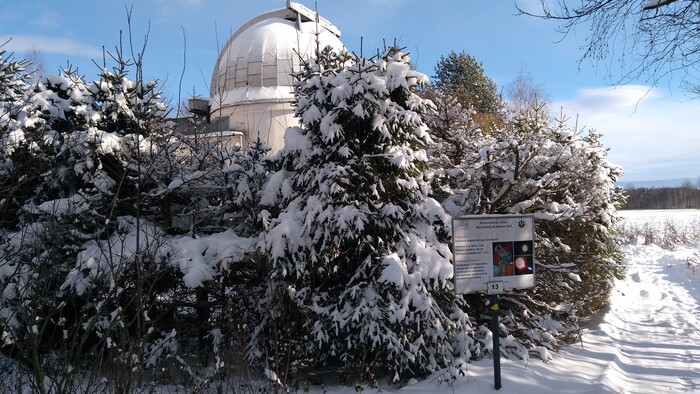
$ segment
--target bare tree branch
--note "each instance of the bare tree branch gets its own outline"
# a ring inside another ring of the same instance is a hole
[[[561,22],[557,30],[565,36],[577,28],[587,29],[588,33],[581,60],[593,60],[604,64],[607,76],[615,83],[622,84],[641,79],[655,86],[661,83],[670,83],[671,78],[680,78],[681,86],[688,92],[697,96],[699,92],[697,81],[700,68],[700,0],[651,1],[647,0],[620,1],[616,0],[585,0],[581,1],[561,0],[541,0],[538,12],[525,9],[521,4],[515,4],[519,14]]]

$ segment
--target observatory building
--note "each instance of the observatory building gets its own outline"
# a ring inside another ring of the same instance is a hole
[[[213,70],[209,98],[195,97],[189,99],[190,112],[208,116],[211,133],[231,139],[245,147],[258,137],[267,142],[274,152],[282,148],[284,132],[287,127],[298,125],[298,121],[294,116],[293,72],[300,71],[302,62],[315,54],[318,39],[321,47],[330,46],[338,50],[344,47],[339,39],[341,32],[327,20],[303,5],[287,0],[286,8],[266,12],[251,19],[233,33],[221,50]]]

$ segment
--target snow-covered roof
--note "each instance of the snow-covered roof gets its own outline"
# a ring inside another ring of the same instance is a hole
[[[202,133],[199,135],[205,138],[224,137],[243,136],[244,134],[243,132],[234,130],[226,130],[222,131],[217,131]]]
[[[315,52],[317,35],[322,48],[329,45],[337,49],[344,48],[339,39],[340,31],[329,22],[302,5],[288,1],[287,8],[271,11],[257,16],[240,27],[229,39],[220,53],[212,75],[211,88],[212,110],[229,105],[234,105],[240,100],[247,102],[288,100],[292,98],[292,72],[299,70],[300,58],[307,59]]]

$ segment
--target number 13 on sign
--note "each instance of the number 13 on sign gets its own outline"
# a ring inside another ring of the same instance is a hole
[[[504,293],[503,282],[497,281],[490,281],[492,282],[487,282],[487,294],[489,295],[500,294]]]

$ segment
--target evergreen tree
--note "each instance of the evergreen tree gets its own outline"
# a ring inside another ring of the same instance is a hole
[[[232,164],[223,170],[228,176],[228,182],[230,190],[230,196],[231,210],[239,214],[242,218],[236,227],[239,234],[248,235],[258,234],[262,231],[261,212],[261,200],[265,183],[269,176],[269,172],[266,156],[270,149],[265,142],[257,137],[245,152],[237,151]]]
[[[63,391],[89,355],[99,360],[106,353],[117,352],[112,360],[121,359],[125,371],[140,371],[164,347],[168,337],[155,328],[162,316],[145,305],[154,305],[165,270],[155,258],[162,232],[140,216],[155,216],[157,205],[153,200],[160,185],[166,184],[172,172],[163,106],[154,84],[144,84],[126,79],[126,62],[120,62],[114,73],[103,70],[100,79],[89,85],[72,70],[42,78],[22,96],[25,107],[7,133],[16,137],[9,142],[6,161],[12,162],[2,180],[23,180],[22,193],[16,193],[10,202],[16,209],[10,224],[1,235],[3,240],[0,250],[0,282],[4,288],[0,306],[0,321],[7,350],[31,365],[37,390]],[[45,377],[53,388],[43,387]],[[46,357],[49,353],[59,358]]]
[[[435,68],[435,85],[440,89],[458,96],[462,105],[466,108],[473,108],[478,114],[495,114],[501,112],[501,100],[497,91],[495,82],[486,75],[482,65],[472,56],[463,52],[457,53],[453,51],[446,57],[441,56]]]
[[[18,208],[30,192],[33,183],[41,169],[29,161],[25,154],[16,152],[25,143],[25,137],[21,127],[22,123],[32,122],[33,118],[27,112],[32,110],[27,106],[28,81],[29,76],[25,69],[29,63],[25,60],[15,60],[3,50],[0,50],[0,227],[4,228],[13,227],[16,223]],[[37,171],[32,170],[37,167]]]
[[[279,170],[268,183],[264,203],[281,205],[282,210],[269,221],[263,247],[272,259],[271,287],[264,307],[269,310],[256,332],[251,348],[252,356],[272,356],[272,344],[287,344],[294,360],[308,359],[323,364],[353,366],[367,373],[379,367],[393,374],[394,380],[428,373],[444,367],[466,368],[467,359],[480,353],[479,346],[468,334],[472,331],[467,315],[462,312],[463,299],[453,294],[451,252],[448,244],[449,218],[436,201],[430,198],[430,174],[425,149],[431,141],[422,118],[430,104],[415,94],[416,87],[427,82],[425,76],[411,69],[407,55],[392,47],[381,58],[366,60],[325,50],[305,66],[296,88],[298,102],[297,113],[304,128],[289,128],[285,136],[285,147],[276,159]],[[284,316],[291,320],[286,322],[279,320]]]
[[[12,163],[4,177],[6,181],[17,183],[14,194],[7,202],[13,209],[11,220],[2,235],[2,245],[0,252],[0,282],[3,286],[3,297],[0,303],[0,321],[7,350],[17,355],[32,367],[37,391],[43,392],[42,382],[46,377],[51,381],[69,381],[70,374],[58,379],[65,370],[42,356],[48,352],[61,348],[61,333],[76,329],[76,299],[62,295],[61,286],[72,267],[81,245],[92,235],[96,227],[90,224],[92,213],[88,202],[78,193],[82,185],[81,177],[76,175],[77,164],[76,153],[81,149],[94,113],[85,83],[71,71],[42,79],[26,91],[23,96],[24,108],[18,117],[21,121],[10,124],[10,133],[16,137],[10,142],[5,161]],[[81,355],[74,353],[63,361],[74,366]],[[27,326],[34,328],[26,331]]]
[[[210,143],[190,143],[192,137],[174,133],[156,83],[129,79],[130,61],[118,58],[115,68],[101,70],[98,79],[90,83],[70,69],[28,85],[21,63],[0,58],[0,110],[0,133],[3,149],[0,153],[0,215],[0,350],[27,365],[33,392],[75,392],[87,373],[107,377],[114,392],[132,392],[148,369],[161,364],[177,350],[176,361],[196,379],[199,371],[210,377],[222,370],[221,356],[235,350],[244,326],[257,324],[254,306],[267,281],[267,265],[261,256],[253,252],[261,225],[257,210],[263,183],[268,174],[264,158],[267,149],[261,140],[246,153],[214,152]],[[194,343],[202,353],[202,369],[189,369]],[[234,226],[246,237],[241,237],[225,226]]]
[[[619,242],[615,235],[616,211],[624,200],[621,191],[614,185],[622,170],[608,161],[598,134],[592,131],[584,138],[560,122],[551,122],[534,110],[519,114],[503,128],[488,134],[475,133],[470,136],[475,145],[458,166],[445,169],[444,188],[451,195],[442,201],[447,211],[454,216],[469,214],[533,214],[536,220],[537,272],[537,290],[519,293],[519,297],[508,297],[504,303],[512,303],[512,314],[504,324],[516,333],[522,328],[547,331],[541,324],[542,319],[553,318],[565,324],[554,331],[520,338],[529,349],[536,345],[555,346],[557,337],[570,333],[580,318],[587,316],[604,306],[611,288],[612,278],[620,275],[622,270]]]
[[[422,92],[422,97],[431,100],[434,106],[434,110],[427,113],[425,117],[426,124],[429,128],[431,137],[436,142],[428,148],[432,168],[437,170],[456,166],[460,163],[472,144],[469,137],[478,127],[472,118],[474,111],[463,107],[455,96],[441,89],[428,89]]]

